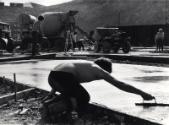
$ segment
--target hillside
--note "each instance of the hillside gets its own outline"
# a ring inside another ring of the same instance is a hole
[[[5,20],[14,20],[19,13],[26,12],[24,13],[29,13],[35,16],[39,15],[41,13],[48,11],[62,11],[66,12],[70,10],[78,10],[79,12],[76,17],[78,25],[87,31],[91,30],[98,26],[116,26],[120,25],[124,26],[129,25],[145,25],[160,24],[164,24],[165,22],[166,12],[166,0],[74,0],[74,1],[63,4],[52,6],[47,7],[34,4],[32,4],[34,8],[12,8],[6,7],[0,8],[0,18],[2,21]]]
[[[116,26],[120,25],[124,26],[129,25],[147,25],[160,24],[164,24],[165,22],[165,18],[166,14],[165,9],[166,4],[164,0],[156,1],[158,0],[76,0],[72,2],[70,2],[65,4],[48,7],[45,11],[67,11],[71,9],[80,11],[79,12],[77,16],[76,16],[78,24],[85,30],[89,30],[93,29],[98,26]]]
[[[8,22],[12,22],[16,20],[17,16],[21,13],[27,13],[35,16],[39,15],[40,12],[41,14],[41,9],[45,8],[44,7],[44,6],[38,4],[30,3],[32,7],[18,7],[2,6],[0,8],[0,21]]]

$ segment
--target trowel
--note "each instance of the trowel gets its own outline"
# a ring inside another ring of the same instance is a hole
[[[159,103],[155,100],[157,99],[154,99],[154,102],[148,102],[146,101],[145,103],[144,99],[142,103],[135,103],[136,106],[151,107],[149,106],[169,106],[169,104],[165,103]]]

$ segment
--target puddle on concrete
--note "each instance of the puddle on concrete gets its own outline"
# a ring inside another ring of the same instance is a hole
[[[136,81],[150,83],[158,83],[162,81],[166,81],[169,80],[169,76],[146,76],[142,77],[134,77],[133,80]]]
[[[161,73],[165,71],[160,70],[156,70],[150,69],[152,70],[141,69],[140,71],[144,73]]]

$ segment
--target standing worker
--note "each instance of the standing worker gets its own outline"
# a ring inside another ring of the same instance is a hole
[[[82,39],[79,39],[77,42],[77,46],[80,52],[82,49],[84,51],[85,50],[84,45],[84,41],[86,40]]]
[[[6,48],[8,52],[13,53],[14,45],[14,39],[11,38],[13,37],[10,37],[9,33],[5,33],[5,38],[7,38],[7,42],[8,40]]]
[[[73,47],[73,38],[70,30],[67,30],[66,33],[66,38],[65,47],[64,50],[66,55],[67,53],[71,48],[73,52],[74,48]]]
[[[68,13],[68,24],[67,25],[71,31],[71,32],[75,32],[76,26],[75,17],[74,16],[79,12],[77,11],[70,10]]]
[[[75,52],[75,49],[77,45],[76,46],[77,42],[77,32],[74,32],[73,35],[73,49]]]
[[[159,28],[159,29],[155,36],[156,50],[157,52],[161,52],[159,51],[163,52],[164,40],[164,32],[162,28]]]
[[[44,19],[44,18],[41,14],[38,18],[38,21],[35,22],[33,26],[32,33],[33,40],[32,43],[32,56],[35,56],[38,52],[37,48],[38,49],[37,45],[38,47],[37,43],[38,45],[38,42],[40,42],[42,35],[41,28],[40,30],[40,25]]]

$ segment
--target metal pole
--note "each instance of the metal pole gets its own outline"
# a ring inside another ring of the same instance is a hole
[[[17,91],[16,78],[16,74],[14,73],[13,77],[14,75],[14,82],[15,94],[15,103],[17,100]]]

